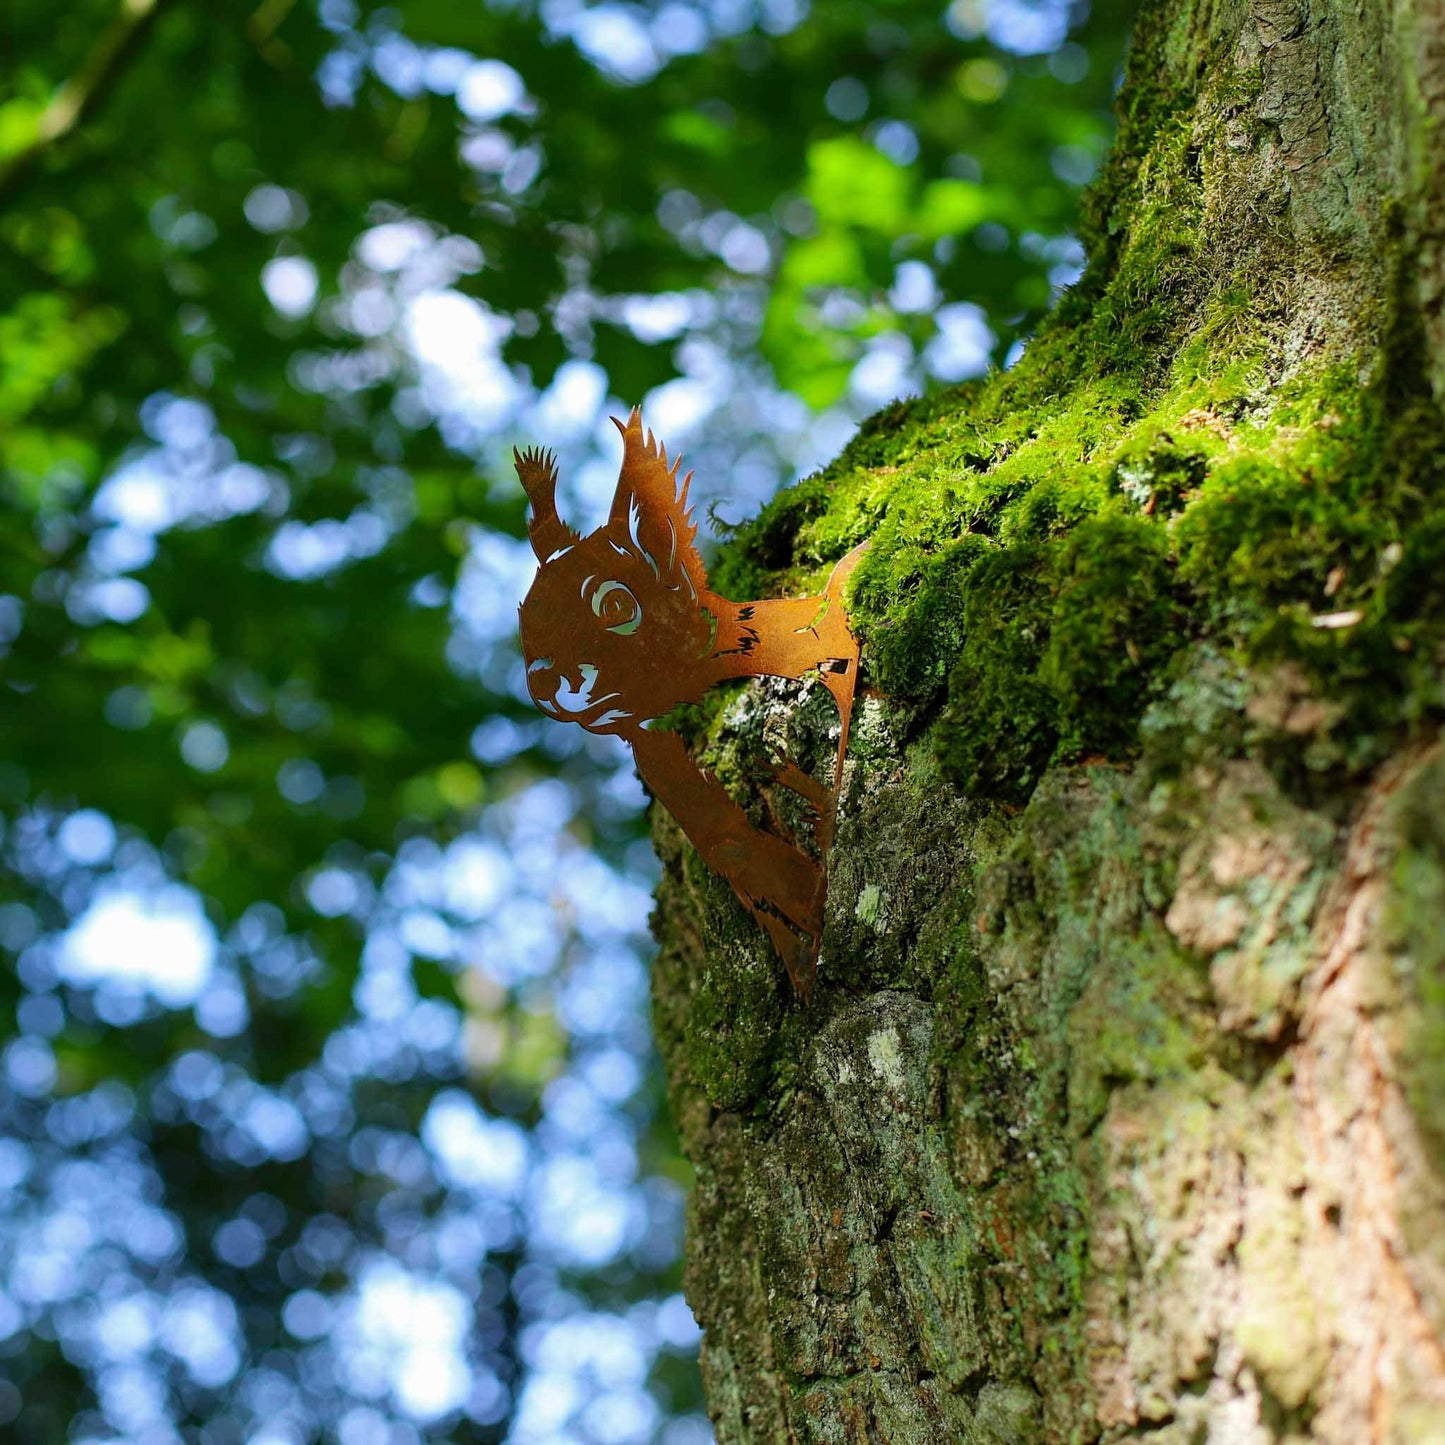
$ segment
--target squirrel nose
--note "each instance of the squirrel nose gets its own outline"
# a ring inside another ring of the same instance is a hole
[[[560,668],[550,657],[532,660],[527,669],[529,690],[539,706],[554,715],[567,716],[583,712],[590,706],[598,674],[598,668],[588,663],[579,663]]]

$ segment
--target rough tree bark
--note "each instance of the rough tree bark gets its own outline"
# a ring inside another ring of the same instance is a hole
[[[852,594],[873,691],[857,720],[816,1001],[799,1009],[758,930],[662,815],[655,1014],[677,1122],[697,1174],[688,1241],[688,1295],[705,1330],[704,1374],[719,1441],[1445,1442],[1445,751],[1437,737],[1445,697],[1445,6],[1425,0],[1145,0],[1120,105],[1121,134],[1086,214],[1090,270],[1012,372],[877,416],[835,465],[781,497],[731,549],[716,576],[745,596],[802,587],[864,536],[873,542]],[[693,720],[693,745],[762,817],[752,760],[781,728],[802,754],[826,754],[827,707],[761,682]]]

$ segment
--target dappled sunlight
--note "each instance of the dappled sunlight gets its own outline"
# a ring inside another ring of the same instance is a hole
[[[98,896],[67,933],[61,945],[58,964],[61,977],[72,984],[106,986],[147,992],[171,1008],[192,1003],[206,985],[213,963],[217,939],[194,892],[172,885],[150,894],[116,890]]]

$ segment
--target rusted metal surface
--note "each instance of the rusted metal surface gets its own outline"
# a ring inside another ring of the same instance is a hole
[[[531,504],[530,537],[541,567],[520,611],[520,631],[531,696],[547,715],[629,741],[644,782],[677,821],[709,866],[728,881],[771,938],[799,997],[809,998],[816,974],[831,840],[857,678],[859,650],[842,602],[842,589],[863,548],[839,561],[822,595],[735,603],[710,589],[686,500],[692,472],[683,477],[634,410],[626,424],[614,418],[624,441],[621,471],[607,524],[584,538],[562,523],[555,506],[556,464],[550,452],[514,452],[518,474]],[[646,725],[729,679],[770,675],[790,679],[817,678],[830,690],[842,720],[832,786],[821,784],[787,759],[775,765],[776,780],[809,801],[820,862],[794,842],[756,828],[717,780],[694,762],[676,732]]]

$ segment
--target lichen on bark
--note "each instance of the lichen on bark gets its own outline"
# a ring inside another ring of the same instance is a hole
[[[818,999],[798,1008],[757,928],[662,814],[655,1013],[674,1111],[698,1176],[688,1231],[688,1293],[705,1331],[703,1369],[720,1441],[1433,1441],[1445,1438],[1445,762],[1437,736],[1445,705],[1445,137],[1445,15],[1432,5],[1148,0],[1120,100],[1120,139],[1085,212],[1090,269],[1010,372],[880,413],[830,468],[783,494],[729,548],[713,575],[732,596],[803,589],[860,540],[872,542],[851,594],[867,670],[835,848]],[[695,746],[761,818],[748,759],[782,728],[805,750],[827,734],[817,701],[763,684],[694,719]]]

